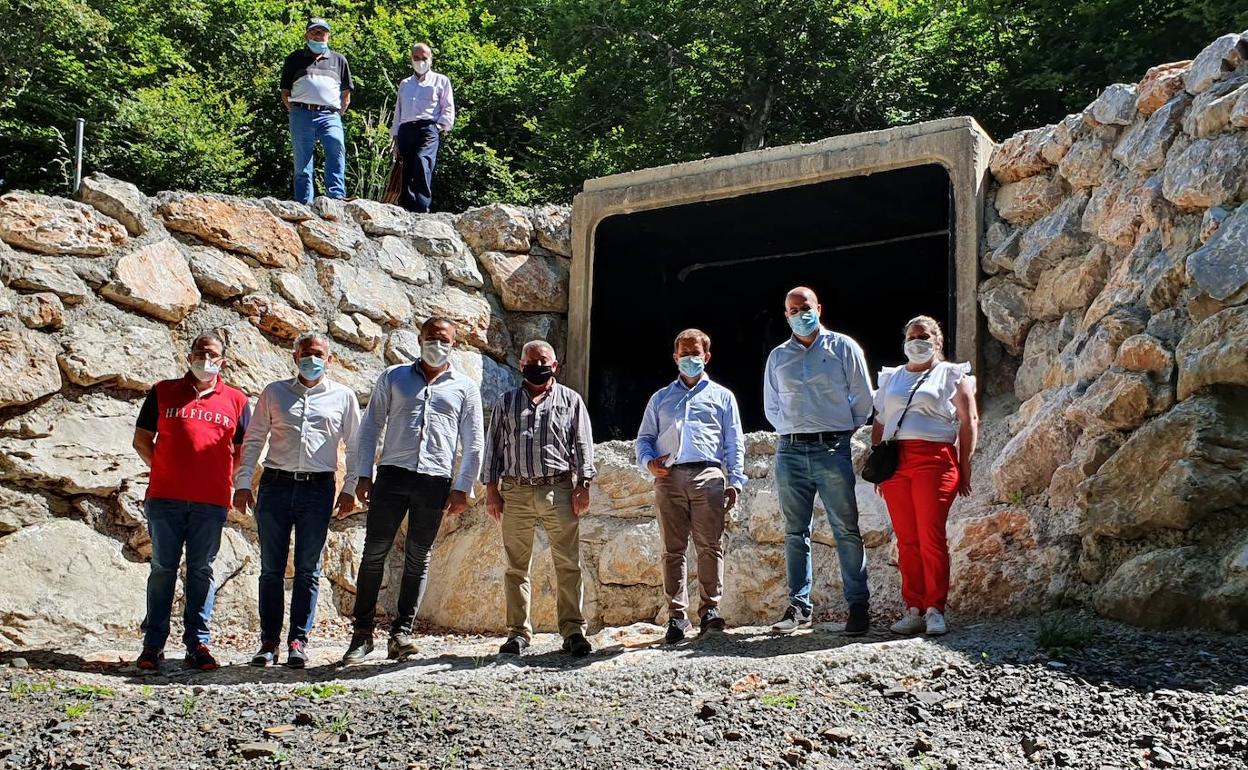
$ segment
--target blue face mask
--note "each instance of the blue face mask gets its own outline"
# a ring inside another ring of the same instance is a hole
[[[312,381],[319,379],[324,374],[326,365],[325,359],[315,356],[306,356],[298,360],[298,368],[301,375],[306,379]]]
[[[681,356],[678,361],[678,367],[681,373],[687,377],[692,378],[700,376],[704,369],[705,363],[703,356],[690,356]]]
[[[306,43],[308,48],[313,52],[317,54],[323,54],[330,48],[327,42],[312,40],[308,40]]]
[[[798,336],[808,336],[813,333],[819,326],[819,318],[817,313],[813,310],[805,310],[793,315],[789,316],[787,320],[794,333]]]

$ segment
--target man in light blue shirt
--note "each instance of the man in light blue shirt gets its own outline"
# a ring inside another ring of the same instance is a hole
[[[349,664],[362,661],[372,649],[375,610],[385,562],[401,523],[408,517],[404,570],[387,653],[392,660],[403,660],[417,651],[410,633],[425,586],[431,548],[444,515],[457,516],[468,507],[468,496],[480,468],[484,438],[481,398],[477,385],[467,376],[450,368],[449,356],[456,335],[452,321],[437,316],[426,321],[421,328],[421,357],[417,362],[392,366],[379,377],[360,426],[356,496],[369,507],[364,549],[358,571],[354,612],[354,633],[343,662]],[[379,459],[375,460],[378,438],[384,429],[385,436]],[[458,445],[463,447],[458,472],[454,472]],[[373,468],[377,462],[377,477],[374,489]]]
[[[851,450],[851,434],[871,417],[873,395],[862,349],[852,338],[823,328],[820,322],[821,307],[813,290],[799,286],[786,295],[785,314],[794,335],[771,351],[765,368],[764,403],[766,417],[780,435],[776,458],[776,483],[786,531],[785,548],[790,606],[772,630],[787,633],[812,623],[813,607],[810,597],[813,574],[810,544],[815,493],[822,499],[836,542],[844,593],[850,611],[845,632],[857,635],[869,629],[869,598],[865,552],[859,528]]]
[[[680,373],[678,379],[652,396],[646,408],[636,444],[637,462],[653,475],[663,549],[664,586],[669,612],[667,643],[678,643],[692,627],[687,617],[686,565],[685,556],[691,533],[697,550],[700,591],[700,634],[726,626],[718,608],[722,594],[724,570],[722,541],[726,515],[735,505],[746,480],[744,472],[744,440],[736,398],[732,392],[707,378],[704,369],[711,358],[709,336],[697,329],[688,329],[676,336],[674,358]]]
[[[403,161],[403,186],[397,203],[407,210],[422,213],[430,211],[432,196],[432,181],[441,137],[454,126],[455,110],[452,83],[445,75],[432,71],[433,51],[427,43],[418,43],[411,48],[410,59],[414,74],[400,82],[397,92],[391,127],[395,156]]]

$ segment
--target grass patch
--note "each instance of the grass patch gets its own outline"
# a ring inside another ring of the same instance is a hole
[[[78,701],[64,706],[64,712],[67,718],[71,720],[79,718],[89,712],[92,704],[85,702]]]
[[[347,712],[343,713],[332,719],[326,727],[327,732],[336,735],[342,734],[350,730],[353,722],[351,715]]]
[[[1043,617],[1037,630],[1035,641],[1037,646],[1056,656],[1064,655],[1087,647],[1095,637],[1095,633],[1088,625],[1075,615],[1065,612],[1054,612]]]
[[[83,698],[96,698],[109,699],[115,696],[115,691],[107,687],[96,685],[79,684],[66,688],[66,692],[76,697]]]
[[[792,709],[796,707],[799,700],[797,694],[787,693],[782,694],[773,694],[763,695],[759,700],[766,706]]]
[[[299,696],[309,698],[313,700],[325,699],[346,694],[350,691],[348,687],[344,685],[335,683],[321,683],[312,685],[302,686],[295,689],[294,693]]]
[[[189,716],[197,707],[199,699],[195,695],[188,694],[183,697],[180,704],[180,708],[182,716]]]
[[[10,699],[15,701],[22,700],[33,694],[52,692],[55,688],[55,683],[48,681],[16,681],[10,683],[9,690],[9,695]]]
[[[1025,502],[1025,494],[1020,490],[1014,490],[1008,497],[1008,502],[1015,507],[1022,507]]]

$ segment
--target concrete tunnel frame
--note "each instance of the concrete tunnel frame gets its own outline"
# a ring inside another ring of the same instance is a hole
[[[919,166],[938,165],[948,174],[952,208],[950,225],[954,232],[951,245],[956,297],[956,358],[980,368],[980,340],[984,330],[978,306],[979,255],[988,164],[994,144],[986,132],[971,117],[956,117],[876,131],[832,137],[812,143],[790,145],[613,175],[587,181],[574,200],[572,219],[572,260],[570,280],[568,340],[561,380],[588,399],[592,308],[596,230],[609,217],[693,203],[700,203]]]

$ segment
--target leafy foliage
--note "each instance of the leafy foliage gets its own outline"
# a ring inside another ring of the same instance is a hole
[[[71,175],[74,118],[87,118],[85,172],[97,169],[134,181],[148,192],[173,188],[287,196],[292,174],[286,119],[276,90],[284,56],[302,45],[302,21],[323,14],[335,25],[331,45],[348,57],[357,86],[346,119],[349,192],[376,197],[389,171],[389,116],[411,43],[427,39],[435,47],[435,67],[454,82],[460,116],[439,154],[436,206],[451,211],[490,201],[568,200],[586,177],[960,114],[974,115],[995,137],[1056,120],[1089,102],[1108,82],[1138,80],[1150,65],[1194,56],[1214,36],[1248,27],[1244,0],[775,0],[428,0],[419,4],[388,0],[183,0],[0,0],[0,185],[66,193]]]

